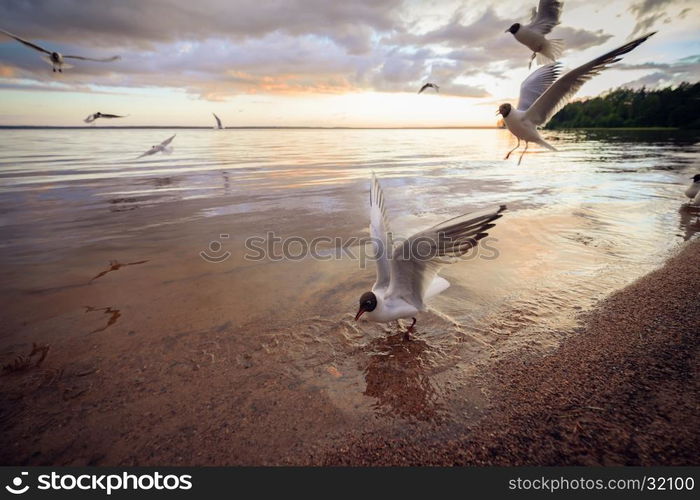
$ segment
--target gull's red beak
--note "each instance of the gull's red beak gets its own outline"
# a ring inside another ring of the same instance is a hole
[[[362,314],[367,311],[364,308],[360,307],[355,317],[355,321],[357,321],[362,315]]]
[[[501,113],[500,110],[500,109],[496,111],[495,116],[499,115]]]

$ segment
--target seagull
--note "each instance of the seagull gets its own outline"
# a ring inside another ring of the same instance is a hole
[[[84,119],[85,124],[86,123],[91,123],[95,121],[96,119],[101,118],[109,118],[107,119],[116,118],[121,118],[126,116],[110,114],[104,114],[98,111],[98,112],[90,115]]]
[[[175,133],[174,135],[164,141],[158,145],[154,145],[147,151],[138,157],[137,159],[142,157],[151,155],[155,154],[159,152],[163,152],[165,154],[169,154],[174,150],[169,145],[176,135]]]
[[[45,54],[47,54],[42,58],[52,65],[53,72],[62,72],[63,67],[67,69],[73,67],[72,65],[65,63],[64,59],[72,59],[101,62],[112,62],[120,59],[120,56],[115,56],[108,58],[94,58],[72,55],[63,55],[58,52],[45,49],[33,43],[23,39],[15,35],[4,30],[0,29],[1,32],[10,37],[27,46]]]
[[[694,180],[685,192],[685,195],[692,200],[692,203],[695,204],[700,205],[700,174],[697,174],[690,178]]]
[[[213,113],[212,113],[216,120],[217,124],[216,128],[218,129],[222,129],[224,128],[221,121],[217,115]]]
[[[425,90],[428,88],[434,88],[436,92],[440,93],[439,92],[439,87],[437,84],[431,83],[427,83],[423,85],[418,92],[418,94],[420,94]]]
[[[495,226],[494,221],[500,218],[506,206],[466,214],[446,221],[413,235],[394,248],[389,242],[390,234],[382,189],[373,173],[370,192],[370,236],[374,246],[377,269],[377,279],[371,290],[361,295],[359,302],[359,309],[355,317],[356,322],[362,316],[374,322],[388,322],[402,318],[412,318],[413,322],[403,336],[408,341],[415,325],[417,313],[426,309],[425,301],[447,289],[451,283],[436,274],[442,266],[457,261],[487,235],[487,230]]]
[[[527,150],[529,142],[535,142],[552,151],[558,151],[542,139],[537,129],[538,126],[543,126],[563,107],[570,101],[583,84],[606,68],[610,64],[620,60],[620,56],[629,52],[648,39],[654,32],[641,37],[576,68],[559,78],[559,64],[555,63],[541,67],[528,76],[521,85],[520,96],[517,109],[513,109],[510,103],[501,104],[496,114],[501,114],[507,127],[518,138],[518,143],[504,158],[508,159],[511,153],[519,147],[521,139],[525,141],[525,148],[521,154],[518,162],[519,166],[523,156]]]
[[[555,62],[561,54],[563,47],[563,41],[559,39],[546,40],[545,35],[551,32],[554,27],[560,23],[559,19],[561,14],[562,4],[559,0],[540,0],[538,8],[533,8],[530,24],[524,26],[519,23],[515,23],[508,28],[505,32],[510,32],[515,38],[519,42],[533,51],[528,67],[529,70],[533,60],[537,57],[538,64],[543,64],[549,61]]]

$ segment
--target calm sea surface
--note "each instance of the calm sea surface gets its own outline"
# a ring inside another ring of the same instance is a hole
[[[515,352],[541,352],[555,346],[596,302],[658,266],[700,228],[698,212],[685,206],[683,192],[692,174],[700,172],[699,135],[672,131],[545,132],[545,136],[560,152],[532,151],[518,167],[517,156],[502,160],[515,141],[505,130],[138,130],[93,128],[82,130],[0,130],[0,277],[4,307],[0,313],[0,354],[12,356],[34,341],[50,343],[56,351],[88,357],[79,347],[90,345],[101,353],[97,358],[117,371],[101,389],[103,395],[144,370],[163,387],[176,387],[180,376],[202,391],[221,373],[237,397],[244,393],[259,402],[292,401],[304,394],[315,394],[344,419],[328,432],[347,426],[387,426],[405,418],[422,421],[459,420],[478,413],[481,395],[471,389],[488,360]],[[338,251],[344,243],[367,235],[369,177],[373,170],[381,180],[394,232],[401,236],[480,207],[506,204],[509,209],[491,232],[490,253],[445,268],[443,274],[452,284],[418,320],[417,339],[409,349],[393,337],[397,328],[352,321],[360,294],[373,285],[374,268]],[[306,255],[290,260],[247,260],[246,238],[272,233],[281,240],[296,238],[286,249],[299,256],[303,250],[299,241],[322,237],[317,259]],[[258,453],[260,461],[319,432],[312,424],[308,435],[296,430],[285,445],[258,437],[247,453]],[[275,432],[275,411],[261,416],[243,404],[238,419],[258,419],[248,436]],[[136,159],[138,155],[175,133],[173,153]],[[262,381],[294,380],[265,394],[257,392]],[[124,390],[109,396],[125,398],[122,408],[132,408]],[[189,373],[192,358],[199,370]],[[198,404],[195,390],[189,404]]]

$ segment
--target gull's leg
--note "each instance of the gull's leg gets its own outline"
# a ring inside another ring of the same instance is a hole
[[[517,144],[513,149],[508,152],[504,158],[504,160],[507,160],[513,151],[514,151],[518,148],[520,144],[520,140],[519,137],[516,136],[517,140]]]
[[[525,147],[523,151],[520,156],[518,163],[518,165],[520,165],[523,157],[528,148],[529,143],[527,140],[525,143]]]
[[[529,62],[528,69],[530,69],[533,61],[538,53],[534,52],[533,53],[531,57]]]
[[[410,333],[414,333],[414,326],[417,320],[414,316],[412,319],[413,320],[411,325],[407,328],[404,334],[404,341],[410,341]]]

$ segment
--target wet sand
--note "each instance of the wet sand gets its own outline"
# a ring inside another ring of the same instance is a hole
[[[562,465],[685,465],[698,463],[700,413],[698,409],[698,335],[700,328],[700,241],[693,241],[661,268],[605,300],[587,316],[582,328],[558,332],[562,344],[553,350],[527,349],[526,344],[506,352],[485,349],[467,335],[452,341],[465,346],[456,353],[436,348],[436,339],[418,337],[406,344],[399,333],[385,327],[369,342],[344,319],[338,322],[317,318],[316,331],[298,332],[298,325],[256,338],[262,343],[241,340],[236,324],[224,323],[214,330],[193,328],[162,337],[139,330],[123,331],[123,335],[106,337],[96,333],[53,342],[45,359],[37,367],[41,353],[25,358],[27,367],[8,368],[0,379],[2,432],[1,464],[114,465],[241,464],[362,465],[454,464]],[[94,315],[95,332],[103,332],[114,317],[114,310],[85,310],[84,315]],[[327,357],[319,361],[308,347],[320,343]],[[470,365],[461,358],[471,351],[480,362]],[[442,327],[437,318],[425,321],[427,330]],[[309,365],[300,373],[299,360],[306,357]]]
[[[700,350],[700,241],[694,241],[662,268],[608,298],[590,314],[582,331],[572,336],[550,355],[529,357],[513,356],[498,362],[489,376],[490,407],[477,425],[414,435],[394,439],[368,434],[352,438],[325,457],[324,464],[369,465],[583,465],[697,465],[700,460]]]

